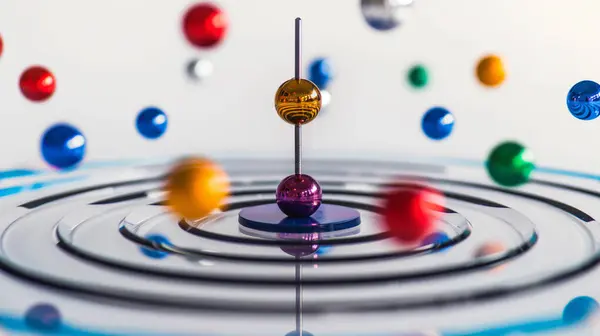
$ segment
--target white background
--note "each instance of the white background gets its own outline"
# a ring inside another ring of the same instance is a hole
[[[181,16],[192,2],[185,0],[0,0],[0,30],[5,46],[0,61],[0,167],[45,167],[39,155],[39,139],[44,130],[53,123],[65,121],[80,127],[88,139],[88,161],[160,156],[192,152],[215,156],[293,156],[293,128],[278,118],[273,107],[273,95],[279,84],[293,75],[293,19],[300,15],[304,20],[304,64],[317,56],[329,56],[337,74],[331,87],[332,105],[304,130],[305,157],[365,157],[398,158],[404,155],[451,156],[483,160],[492,146],[505,139],[517,139],[532,149],[539,165],[573,168],[592,172],[600,170],[600,157],[595,150],[600,120],[580,121],[571,116],[564,103],[568,89],[580,79],[600,79],[596,26],[600,3],[596,0],[416,0],[403,26],[391,32],[377,32],[364,23],[358,0],[217,0],[230,19],[230,31],[223,44],[212,50],[200,50],[189,45],[181,32]],[[18,80],[22,70],[37,63],[46,66],[56,74],[57,92],[47,103],[30,103],[19,93]],[[428,140],[419,129],[422,112],[435,105],[442,105],[454,112],[457,122],[453,135],[442,143]],[[166,135],[155,142],[143,138],[135,131],[134,120],[139,111],[150,104],[163,108],[170,118]],[[507,66],[507,79],[503,86],[494,90],[482,87],[474,76],[475,61],[490,52],[502,56]],[[199,56],[212,60],[216,70],[204,83],[192,83],[184,73],[187,60]],[[406,70],[415,63],[424,63],[431,71],[431,84],[423,91],[414,91],[405,81]]]

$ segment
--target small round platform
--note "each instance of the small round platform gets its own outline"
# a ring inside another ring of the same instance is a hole
[[[241,210],[239,214],[239,223],[244,227],[260,231],[284,233],[299,233],[332,232],[356,227],[361,223],[360,214],[357,210],[339,205],[329,204],[322,204],[319,208],[312,216],[305,218],[295,218],[287,217],[279,208],[276,203],[268,204],[250,207]]]

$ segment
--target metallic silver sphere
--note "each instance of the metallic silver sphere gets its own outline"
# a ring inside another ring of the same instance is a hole
[[[193,59],[188,63],[187,68],[187,72],[191,79],[196,80],[202,80],[208,78],[212,74],[213,70],[213,64],[209,60],[205,59]]]
[[[361,0],[361,10],[364,17],[368,24],[374,29],[383,31],[390,30],[397,27],[407,16],[409,7],[412,5],[414,0]]]

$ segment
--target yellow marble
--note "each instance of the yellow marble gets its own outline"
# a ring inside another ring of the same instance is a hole
[[[275,95],[275,107],[279,116],[285,121],[291,124],[298,125],[303,125],[309,123],[317,117],[322,105],[322,100],[321,93],[317,86],[309,80],[303,79],[290,79],[282,84],[278,89]]]

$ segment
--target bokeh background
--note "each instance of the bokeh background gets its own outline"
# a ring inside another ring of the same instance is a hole
[[[0,167],[46,167],[39,153],[39,140],[46,127],[66,120],[83,131],[87,139],[87,161],[130,159],[201,153],[215,157],[289,157],[293,157],[293,129],[276,115],[272,98],[279,84],[293,75],[293,19],[299,15],[304,21],[304,66],[314,57],[328,57],[337,75],[329,88],[333,99],[317,120],[304,128],[304,156],[401,159],[414,156],[453,157],[484,160],[489,150],[501,140],[516,139],[532,149],[539,165],[594,171],[600,170],[600,156],[594,154],[600,121],[580,121],[571,116],[564,103],[570,86],[583,79],[600,80],[599,47],[594,34],[600,2],[593,0],[415,0],[400,28],[385,32],[372,29],[362,17],[359,0],[226,0],[212,1],[224,10],[231,24],[225,41],[214,49],[199,49],[187,43],[180,25],[186,8],[201,1],[177,0],[5,0],[0,2],[0,32],[5,44],[0,60]],[[18,77],[28,66],[40,64],[51,70],[57,78],[57,90],[53,97],[45,103],[32,103],[19,92]],[[448,108],[457,117],[453,135],[438,143],[423,136],[420,127],[421,116],[428,108],[438,105]],[[148,106],[159,106],[170,117],[167,133],[158,140],[146,140],[135,131],[136,113]],[[491,53],[503,57],[508,75],[502,87],[492,89],[481,86],[475,76],[475,66],[479,58]],[[191,81],[185,70],[188,60],[199,57],[210,60],[215,67],[212,76],[200,82]],[[420,62],[430,70],[430,83],[424,90],[415,90],[406,82],[406,70]]]

